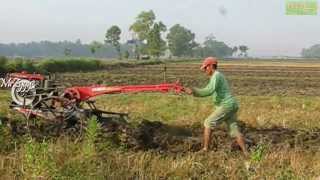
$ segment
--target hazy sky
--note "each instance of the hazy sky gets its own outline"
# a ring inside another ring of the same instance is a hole
[[[222,40],[231,46],[243,44],[248,45],[250,49],[249,53],[254,56],[285,55],[299,55],[302,48],[307,47],[320,42],[320,13],[318,9],[318,16],[289,16],[285,15],[285,0],[112,0],[0,0],[0,43],[23,42],[47,40],[53,41],[68,40],[74,41],[79,38],[86,43],[94,40],[103,41],[106,30],[113,25],[119,25],[123,32],[122,41],[125,41],[131,37],[128,31],[129,26],[134,22],[135,18],[141,11],[153,9],[158,19],[169,27],[178,23],[190,29],[196,34],[196,38],[198,42],[202,42],[207,35],[212,34],[219,40]]]

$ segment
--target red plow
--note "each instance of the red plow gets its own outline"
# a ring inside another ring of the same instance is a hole
[[[64,122],[73,119],[79,119],[84,116],[89,117],[95,116],[99,119],[109,115],[128,116],[124,113],[107,112],[107,111],[100,110],[96,107],[95,102],[92,98],[98,96],[109,94],[129,93],[148,92],[160,92],[165,93],[172,92],[178,94],[184,92],[184,88],[178,83],[168,83],[152,85],[140,85],[118,86],[93,85],[89,86],[63,88],[59,82],[55,80],[55,76],[46,76],[39,74],[31,74],[24,72],[20,73],[15,73],[9,74],[7,78],[16,80],[11,89],[12,102],[10,107],[15,110],[22,113],[28,120],[32,118],[39,117],[43,118],[47,120]]]

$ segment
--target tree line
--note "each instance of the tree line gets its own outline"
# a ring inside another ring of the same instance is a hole
[[[320,58],[320,44],[315,44],[317,45],[314,45],[308,48],[303,49],[301,53],[302,57],[309,58]]]
[[[57,42],[45,41],[38,42],[22,43],[0,44],[0,56],[17,57],[37,58],[50,57],[71,57],[69,56],[78,57],[86,57],[113,58],[118,56],[117,51],[110,45],[106,44],[102,44],[96,41],[89,44],[85,44],[78,40],[76,42],[66,41]],[[124,43],[121,48],[125,51],[130,51],[130,47]]]
[[[136,18],[134,23],[130,26],[129,30],[133,33],[133,38],[126,43],[132,45],[132,50],[136,59],[140,59],[144,55],[157,58],[165,54],[169,51],[166,56],[173,57],[204,57],[208,56],[225,57],[234,55],[241,56],[248,56],[247,51],[250,49],[245,45],[231,47],[222,41],[217,40],[213,35],[209,35],[202,44],[195,41],[195,33],[180,24],[176,24],[169,28],[161,21],[157,21],[155,13],[152,10],[148,11],[142,11]],[[117,25],[113,25],[106,33],[106,43],[112,44],[117,50],[121,60],[121,48],[119,45],[121,30]]]
[[[61,57],[66,56],[89,57],[96,57],[113,58],[118,57],[119,59],[126,58],[124,59],[133,58],[139,59],[148,58],[159,58],[160,56],[164,56],[168,58],[173,57],[201,57],[212,56],[221,57],[240,56],[247,57],[249,48],[245,45],[234,46],[232,47],[226,44],[225,42],[217,40],[212,34],[208,36],[203,43],[196,42],[195,37],[196,37],[195,33],[180,24],[176,24],[169,28],[161,21],[157,20],[156,16],[152,10],[148,11],[142,11],[135,19],[134,23],[130,25],[129,29],[132,34],[132,38],[125,43],[120,43],[122,30],[116,24],[107,29],[102,42],[94,41],[88,44],[83,44],[80,39],[75,42],[66,41],[58,42],[53,42],[47,41],[13,44],[0,44],[0,55],[15,57],[13,56],[32,57]]]

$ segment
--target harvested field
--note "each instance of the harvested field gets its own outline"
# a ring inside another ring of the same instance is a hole
[[[233,92],[237,95],[251,95],[255,96],[260,95],[293,96],[299,95],[310,96],[320,96],[320,91],[318,91],[320,84],[320,68],[319,64],[312,64],[314,65],[300,63],[300,67],[296,64],[291,64],[279,66],[278,64],[265,66],[257,64],[250,65],[246,64],[233,65],[225,63],[221,63],[219,70],[225,74],[232,86]],[[106,71],[101,71],[98,73],[86,73],[84,78],[79,79],[79,74],[66,74],[63,79],[73,85],[102,82],[109,85],[143,84],[160,83],[164,81],[174,82],[178,80],[183,84],[187,86],[204,86],[206,78],[199,69],[201,63],[180,64],[169,63],[167,64],[138,66],[131,68],[126,68],[122,67],[118,69],[113,69]],[[166,78],[164,78],[164,70],[166,66]]]
[[[244,158],[234,140],[230,138],[224,124],[213,130],[211,150],[206,154],[197,153],[201,149],[203,121],[213,109],[211,98],[196,98],[185,95],[151,93],[107,95],[95,98],[99,107],[104,110],[129,113],[128,122],[118,118],[106,118],[99,121],[99,125],[93,126],[88,122],[82,126],[78,123],[68,127],[39,120],[27,123],[22,116],[8,109],[9,93],[3,90],[0,91],[1,146],[0,167],[1,179],[44,177],[48,179],[60,178],[83,179],[259,179],[313,179],[320,176],[320,72],[320,61],[282,62],[222,61],[219,68],[226,76],[236,97],[240,103],[238,115],[241,129],[245,135],[250,152],[249,159]],[[200,62],[192,61],[150,65],[128,66],[115,66],[107,70],[84,73],[66,73],[59,75],[65,85],[86,85],[99,82],[107,85],[152,84],[162,83],[164,79],[168,82],[180,81],[184,86],[204,86],[208,80],[199,69]],[[166,67],[166,76],[164,77],[164,67]],[[38,160],[28,161],[33,158]]]

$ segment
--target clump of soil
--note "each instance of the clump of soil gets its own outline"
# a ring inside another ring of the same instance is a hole
[[[202,127],[200,124],[185,126],[180,126],[170,125],[157,121],[142,120],[139,124],[134,124],[115,118],[106,118],[100,120],[102,130],[99,138],[111,140],[114,144],[122,146],[132,150],[152,150],[169,153],[175,153],[194,152],[201,149],[202,133]],[[290,129],[278,127],[257,129],[244,124],[241,124],[242,131],[246,136],[248,148],[253,147],[258,144],[263,144],[268,145],[274,149],[286,149],[290,148],[313,149],[320,149],[320,130],[316,129],[312,131],[307,131]],[[39,126],[30,126],[27,129],[25,124],[10,122],[9,123],[13,135],[17,136],[25,134],[28,132],[34,137],[38,139],[58,137],[62,135],[65,136],[78,137],[85,132],[79,123],[69,127],[62,127],[56,124],[43,124]],[[211,149],[224,151],[225,150],[240,150],[233,139],[229,135],[225,127],[219,127],[213,130],[212,139],[212,145]]]
[[[144,120],[134,127],[128,124],[116,125],[112,125],[112,131],[120,137],[118,142],[124,144],[129,148],[137,150],[145,150],[152,149],[161,151],[177,153],[178,152],[193,152],[201,149],[202,133],[203,129],[200,125],[192,126],[177,126],[165,124],[161,122]],[[318,149],[320,146],[320,130],[316,129],[312,131],[297,130],[279,127],[267,128],[255,128],[244,124],[240,124],[242,131],[245,134],[247,146],[250,148],[258,144],[264,144],[269,146],[274,149],[300,148],[303,149]],[[218,127],[213,130],[211,148],[215,150],[241,150],[236,144],[234,139],[229,136],[226,128],[222,127]],[[110,122],[104,124],[103,127],[110,130]]]
[[[158,121],[154,121],[142,120],[140,123],[134,126],[129,124],[119,123],[110,121],[106,123],[102,123],[104,135],[110,137],[110,134],[112,134],[114,138],[114,142],[119,144],[124,145],[128,148],[135,150],[149,150],[151,149],[160,151],[171,152],[178,152],[195,151],[199,150],[201,145],[199,137],[193,134],[192,129],[175,126],[170,126],[162,123]]]

